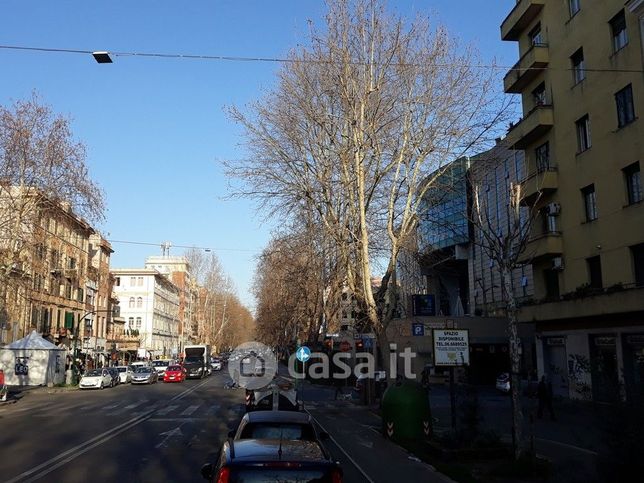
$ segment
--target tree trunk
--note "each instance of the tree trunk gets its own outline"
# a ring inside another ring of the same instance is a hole
[[[520,374],[521,364],[520,341],[518,333],[517,308],[511,284],[511,271],[507,266],[501,269],[502,282],[506,303],[508,321],[509,343],[509,347],[511,367],[511,373],[510,377],[511,387],[512,423],[512,431],[513,451],[515,460],[519,459],[523,451],[522,431],[523,419],[523,415],[521,407],[520,390]]]

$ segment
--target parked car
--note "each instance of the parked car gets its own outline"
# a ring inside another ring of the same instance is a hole
[[[158,377],[159,379],[163,379],[165,372],[167,368],[172,362],[171,360],[163,359],[159,359],[161,360],[156,360],[152,362],[152,366],[154,367],[157,372]]]
[[[137,368],[132,377],[132,384],[148,384],[157,383],[158,379],[157,371],[153,367],[147,366],[137,367]]]
[[[131,366],[117,366],[116,369],[117,369],[119,373],[120,383],[130,383],[132,379],[133,371]]]
[[[169,365],[165,371],[163,381],[166,382],[181,382],[185,381],[186,377],[186,370],[182,366],[178,365]]]
[[[79,385],[80,389],[87,389],[94,388],[103,389],[104,387],[113,386],[113,381],[112,376],[109,371],[105,368],[101,369],[94,369],[86,371],[81,378]]]
[[[280,439],[314,441],[320,441],[328,438],[328,434],[324,432],[318,433],[315,429],[312,418],[307,412],[285,411],[278,411],[270,410],[268,411],[256,411],[245,414],[240,423],[236,431],[231,431],[228,436],[235,440],[246,439]]]
[[[211,482],[248,481],[268,481],[293,482],[308,481],[335,483],[341,483],[343,474],[342,470],[338,462],[333,461],[328,454],[318,442],[314,441],[274,439],[247,439],[243,440],[229,440],[224,443],[217,464],[205,464],[201,470],[202,477]]]
[[[509,393],[511,388],[510,379],[509,373],[502,373],[497,377],[495,386],[497,390],[498,390],[505,393]]]
[[[211,364],[212,370],[217,371],[221,371],[222,369],[223,364],[221,359],[219,358],[212,358],[211,360]]]
[[[148,361],[135,361],[130,364],[133,369],[133,373],[138,367],[152,367],[152,364]]]
[[[106,368],[112,377],[112,382],[111,387],[114,387],[120,384],[120,378],[118,370],[116,367],[108,367]]]

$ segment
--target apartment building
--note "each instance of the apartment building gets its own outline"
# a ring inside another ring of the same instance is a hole
[[[510,147],[525,151],[526,175],[522,183],[523,202],[544,212],[545,223],[535,224],[526,259],[532,262],[534,274],[534,304],[522,306],[520,320],[536,322],[538,372],[551,378],[555,393],[567,397],[609,401],[619,394],[628,400],[640,396],[644,387],[644,205],[640,171],[644,160],[644,125],[638,118],[644,114],[644,91],[641,1],[607,0],[520,0],[501,24],[501,39],[518,42],[520,59],[504,78],[504,92],[521,95],[523,118],[511,126],[506,137]]]
[[[21,188],[4,186],[0,196],[1,234],[0,251],[3,257],[13,257],[12,271],[4,282],[0,304],[0,325],[2,329],[2,342],[9,343],[25,336],[34,329],[47,338],[70,349],[76,349],[79,357],[85,338],[105,339],[106,321],[111,308],[109,297],[110,290],[105,278],[109,271],[109,257],[112,251],[108,243],[84,220],[73,212],[70,204],[51,201],[34,188]],[[24,207],[18,224],[17,206]],[[20,226],[19,230],[12,230],[11,226]],[[95,255],[95,250],[100,251],[100,256]],[[95,315],[100,313],[100,318],[95,320]]]
[[[129,345],[130,359],[135,358],[178,357],[180,351],[179,344],[180,339],[179,310],[180,290],[164,275],[152,268],[142,268],[138,269],[113,269],[111,272],[114,277],[114,296],[119,300],[120,316],[125,320],[124,333],[125,338],[116,341]],[[131,338],[136,338],[136,351],[131,345]]]
[[[196,322],[196,314],[194,304],[196,297],[196,287],[192,279],[190,272],[190,266],[186,257],[173,257],[172,256],[151,256],[146,258],[145,267],[156,270],[167,277],[179,290],[179,317],[180,351],[182,351],[184,346],[192,341],[192,329]]]

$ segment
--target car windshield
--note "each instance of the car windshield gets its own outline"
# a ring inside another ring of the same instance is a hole
[[[167,369],[168,372],[177,371],[181,371],[181,368],[182,367],[174,365],[176,366],[169,366]]]
[[[125,367],[119,367],[117,368],[118,372],[126,372],[127,370],[127,368]]]
[[[150,371],[152,370],[148,367],[138,367],[135,372],[139,374],[144,374],[152,372]]]
[[[156,367],[163,367],[168,365],[168,361],[154,361],[153,364]]]
[[[97,377],[102,375],[102,372],[99,370],[93,369],[95,370],[90,370],[85,373],[84,376],[87,377]]]
[[[198,363],[202,361],[202,360],[200,357],[196,356],[187,356],[185,360],[186,363]]]

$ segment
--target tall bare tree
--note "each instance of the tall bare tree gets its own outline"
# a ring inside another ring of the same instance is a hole
[[[47,228],[42,226],[46,211],[57,212],[65,203],[79,216],[90,222],[99,222],[103,220],[105,207],[102,190],[90,178],[86,162],[86,153],[84,145],[73,137],[69,120],[55,113],[34,94],[31,98],[17,102],[8,107],[0,105],[0,304],[4,304],[9,294],[21,292],[19,286],[29,282],[29,264],[34,258],[34,250],[41,245]],[[12,308],[8,304],[5,313]]]
[[[279,73],[277,85],[265,98],[251,105],[248,114],[233,108],[230,115],[245,128],[250,159],[228,164],[230,173],[245,182],[237,194],[254,197],[271,214],[288,217],[302,209],[310,210],[346,260],[346,281],[365,308],[368,319],[378,335],[382,347],[387,346],[386,329],[396,309],[396,266],[401,247],[416,228],[419,202],[447,162],[480,147],[494,137],[493,129],[501,122],[506,106],[494,96],[499,80],[494,69],[481,69],[478,54],[470,47],[463,48],[442,26],[431,27],[429,19],[418,18],[410,22],[387,14],[379,2],[363,0],[330,0],[324,31],[312,31],[310,46],[293,51]],[[383,274],[381,286],[375,294],[371,284],[375,261],[382,261]]]

